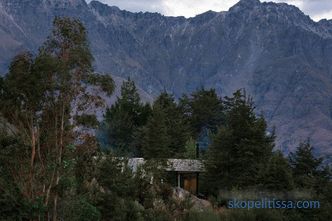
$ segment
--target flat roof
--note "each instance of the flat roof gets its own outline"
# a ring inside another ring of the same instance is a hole
[[[169,159],[168,158],[167,163],[166,171],[183,172],[205,172],[204,165],[202,161],[203,160],[193,159]],[[141,166],[145,163],[145,159],[143,158],[129,158],[128,161],[128,166],[134,171],[132,172],[136,172],[139,166]]]

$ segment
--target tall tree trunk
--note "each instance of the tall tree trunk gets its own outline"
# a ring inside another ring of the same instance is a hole
[[[46,194],[44,206],[48,206],[50,195],[51,189],[53,185],[56,172],[57,168],[55,165],[52,175],[51,180],[48,186]],[[54,139],[55,145],[54,143],[56,152],[57,154],[58,150],[58,139],[57,141],[58,135],[58,117],[55,111],[54,122],[54,127],[55,141]],[[49,214],[48,212],[48,217],[50,218]]]
[[[60,172],[59,167],[61,167],[62,161],[63,150],[64,140],[64,123],[65,117],[64,119],[65,111],[64,102],[62,103],[61,114],[61,124],[60,129],[59,146],[59,150],[58,161],[57,159],[58,165],[56,179],[55,184],[56,186],[59,184],[60,178]],[[59,197],[57,192],[56,191],[54,199],[53,216],[53,221],[56,221],[57,219],[57,213],[58,199]]]
[[[34,187],[33,183],[34,177],[34,165],[36,153],[36,133],[35,129],[33,125],[33,118],[31,121],[31,154],[30,171],[30,198],[33,199],[34,197],[33,198]]]

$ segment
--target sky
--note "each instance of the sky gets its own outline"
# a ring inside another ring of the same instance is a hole
[[[117,6],[121,9],[123,9],[134,12],[146,11],[151,12],[158,12],[165,15],[170,16],[180,16],[191,17],[209,10],[218,11],[226,11],[240,0],[98,0],[112,6]],[[305,14],[309,15],[312,19],[317,21],[324,18],[328,19],[332,19],[332,0],[260,0],[262,1],[285,2],[296,6],[300,8]],[[88,3],[92,0],[87,0]]]

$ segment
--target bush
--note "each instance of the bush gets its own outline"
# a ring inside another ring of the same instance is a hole
[[[225,210],[225,212],[221,214],[222,221],[267,221],[265,220],[272,221],[284,221],[283,216],[281,210],[280,211],[269,209],[253,209],[249,210],[245,209],[228,209],[230,210]]]
[[[184,221],[200,221],[204,220],[205,221],[221,221],[221,219],[219,215],[212,211],[202,211],[204,212],[196,211],[189,211],[183,220]]]
[[[86,199],[82,198],[78,199],[73,199],[69,201],[65,201],[67,202],[63,205],[63,212],[64,220],[79,221],[91,221],[91,220],[95,221],[99,221],[101,216],[101,215],[98,209],[87,201]]]

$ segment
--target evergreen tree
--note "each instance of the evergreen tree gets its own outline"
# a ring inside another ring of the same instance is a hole
[[[171,139],[168,133],[167,120],[167,116],[162,107],[158,105],[153,106],[152,114],[148,121],[146,126],[142,130],[141,136],[142,138],[142,149],[144,158],[148,159],[155,158],[169,158],[172,154],[170,147],[169,149],[171,143]]]
[[[211,145],[208,150],[206,163],[207,173],[207,179],[210,189],[214,187],[214,194],[220,188],[245,187],[252,186],[258,183],[259,173],[266,165],[271,156],[274,143],[274,135],[267,135],[266,127],[266,123],[263,117],[257,117],[254,112],[254,107],[251,99],[247,98],[241,91],[236,91],[231,98],[226,97],[225,102],[225,124],[221,126],[215,136]]]
[[[187,159],[193,159],[197,158],[197,144],[195,140],[193,138],[189,138],[189,139],[186,144],[186,152],[184,156]]]
[[[309,141],[299,144],[295,153],[291,153],[289,159],[292,166],[294,179],[295,179],[295,183],[298,188],[309,188],[307,189],[315,188],[319,185],[326,184],[329,180],[329,174],[327,169],[324,170],[322,163],[324,158],[316,158],[313,153],[313,148]]]
[[[169,149],[172,155],[169,157],[182,157],[186,151],[185,146],[190,134],[189,130],[189,126],[182,109],[178,106],[173,97],[169,93],[164,92],[155,100],[155,105],[161,107],[163,112],[166,114],[166,120],[167,132],[170,139]]]
[[[190,122],[192,132],[193,136],[197,138],[203,130],[207,130],[213,133],[217,131],[218,126],[222,125],[223,119],[223,109],[222,100],[219,98],[214,89],[204,90],[206,89],[202,89],[192,93],[190,97],[184,95],[180,101],[180,104],[184,110]]]
[[[183,112],[181,108],[177,104],[172,96],[164,92],[156,99],[153,106],[152,115],[143,131],[142,137],[143,143],[142,145],[145,157],[153,157],[154,153],[158,158],[183,157],[186,151],[186,143],[189,138],[189,128]]]
[[[332,200],[331,189],[332,191],[331,173],[329,168],[323,164],[323,158],[319,158],[314,156],[314,149],[311,145],[309,139],[308,141],[300,143],[295,152],[289,155],[289,161],[291,165],[296,188],[302,191],[311,195],[311,197],[320,202],[320,208],[315,210],[307,209],[297,210],[295,214],[298,220],[329,220],[332,218],[331,213],[332,204]]]
[[[135,185],[135,180],[133,179],[133,175],[130,169],[126,166],[127,162],[118,158],[117,158],[112,155],[107,155],[102,161],[99,168],[99,172],[97,174],[98,185],[100,185],[105,191],[99,195],[97,201],[97,206],[101,212],[102,216],[102,220],[137,220],[134,218],[138,218],[139,213],[135,211],[135,207],[139,207],[133,203],[137,196]]]
[[[263,169],[262,179],[262,183],[264,187],[265,188],[272,191],[285,191],[290,190],[294,188],[294,183],[292,175],[292,171],[288,161],[279,150],[278,152],[273,153],[273,155],[269,161],[267,167]]]
[[[147,119],[150,113],[150,106],[142,104],[141,100],[134,82],[129,79],[122,83],[121,90],[121,96],[117,100],[115,104],[109,109],[108,108],[105,116],[107,127],[109,141],[111,148],[113,148],[118,155],[140,155],[140,149],[135,149],[134,145],[135,133],[137,129],[146,124]]]
[[[138,165],[134,174],[129,166],[128,160],[123,158],[118,158],[113,155],[107,155],[98,160],[97,159],[98,171],[96,174],[98,188],[103,190],[96,194],[96,204],[101,214],[101,220],[126,220],[130,221],[143,220],[177,220],[177,214],[172,214],[172,211],[179,206],[172,198],[172,189],[165,183],[161,180],[165,180],[165,171],[161,168],[162,164],[160,159],[147,161],[142,165]]]

